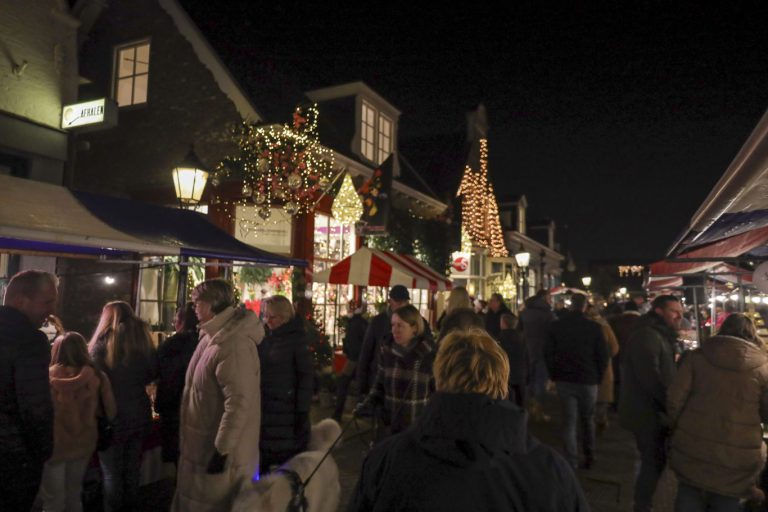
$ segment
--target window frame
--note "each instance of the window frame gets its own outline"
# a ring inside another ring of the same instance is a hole
[[[152,50],[152,43],[151,38],[144,38],[113,46],[112,90],[112,98],[118,106],[119,109],[124,109],[139,108],[145,106],[149,103],[149,80]],[[128,49],[133,49],[135,53],[139,48],[146,45],[148,48],[149,61],[148,59],[146,72],[136,73],[136,62],[134,58],[132,74],[124,76],[119,76],[120,70],[120,53]],[[120,79],[131,78],[131,103],[120,106],[118,98]],[[136,76],[146,76],[147,83],[145,100],[139,103],[135,102],[134,99],[136,88]]]
[[[377,160],[376,162],[378,166],[385,161],[393,152],[393,128],[394,124],[392,119],[388,116],[380,111],[377,118],[377,128],[376,133],[377,139],[376,152]],[[382,119],[388,124],[389,129],[387,134],[384,133],[382,129]],[[387,151],[384,155],[382,145],[384,139],[388,144]]]

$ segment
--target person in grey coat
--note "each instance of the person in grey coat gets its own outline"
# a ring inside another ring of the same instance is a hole
[[[619,415],[620,425],[634,434],[641,461],[640,470],[636,480],[634,492],[634,511],[650,511],[655,490],[660,476],[666,464],[668,428],[666,415],[667,392],[675,373],[675,354],[676,340],[683,312],[682,306],[676,297],[662,294],[653,301],[650,312],[639,319],[624,351],[622,363],[622,392],[619,403]]]

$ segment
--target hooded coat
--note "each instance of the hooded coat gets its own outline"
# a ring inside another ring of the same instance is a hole
[[[694,487],[728,496],[748,497],[763,468],[766,456],[761,424],[768,422],[768,357],[763,347],[740,338],[729,336],[715,336],[704,342],[701,349],[686,354],[668,392],[667,409],[673,428],[669,463],[680,480]]]
[[[380,443],[367,456],[347,512],[375,511],[388,512],[417,510],[421,512],[453,510],[470,511],[585,511],[590,510],[574,474],[561,456],[529,435],[526,426],[526,413],[506,400],[494,400],[485,395],[436,393],[421,416],[411,428]]]
[[[104,414],[112,420],[116,414],[116,407],[109,380],[105,374],[89,366],[84,366],[80,370],[62,365],[53,365],[49,370],[51,392],[54,408],[54,445],[53,454],[49,462],[60,462],[90,457],[96,448],[98,434],[97,417],[100,413],[100,404],[103,403]]]
[[[187,512],[207,511],[229,511],[242,482],[250,480],[258,467],[259,451],[259,435],[261,415],[260,368],[257,346],[265,336],[262,323],[252,311],[229,307],[200,326],[201,337],[187,370],[181,407],[180,452],[176,492],[172,510]],[[227,456],[223,473],[207,474],[207,466],[215,451]]]

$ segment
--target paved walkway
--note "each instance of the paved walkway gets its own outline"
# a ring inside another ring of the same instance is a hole
[[[609,427],[597,440],[595,467],[588,471],[579,470],[578,475],[593,512],[631,512],[633,486],[637,456],[632,435],[618,427],[616,416],[611,414]],[[339,467],[342,492],[340,511],[344,510],[358,478],[359,470],[369,445],[370,436],[368,421],[361,420],[355,425],[351,425],[345,434],[345,442],[334,451],[334,456]],[[140,511],[168,511],[174,487],[169,479],[141,488],[142,504]],[[545,405],[546,412],[552,417],[548,424],[531,424],[531,433],[542,441],[560,450],[559,427],[559,413],[556,397],[553,396]],[[676,484],[671,474],[665,474],[655,497],[655,512],[672,512]],[[326,403],[313,405],[312,422],[331,415],[332,408],[326,399]],[[344,421],[349,419],[350,415],[345,415]]]

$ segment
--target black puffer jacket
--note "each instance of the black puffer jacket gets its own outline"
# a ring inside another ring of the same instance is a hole
[[[583,313],[569,310],[563,317],[552,324],[549,337],[544,348],[544,358],[552,381],[590,385],[600,385],[609,361],[609,355],[606,342],[599,324],[585,317]]]
[[[435,393],[421,416],[411,428],[380,443],[367,456],[348,508],[348,512],[445,511],[532,511],[573,512],[590,510],[574,474],[562,457],[527,434],[525,413],[510,402],[494,400],[484,395]]]
[[[121,363],[115,363],[114,368],[109,368],[106,363],[107,352],[106,345],[106,337],[98,338],[94,345],[90,347],[90,353],[96,367],[108,375],[111,384],[117,409],[117,415],[114,421],[114,432],[113,441],[118,444],[138,435],[143,436],[149,434],[152,418],[151,403],[146,391],[146,386],[156,379],[157,371],[157,358],[154,350],[147,356],[133,354]]]
[[[313,365],[301,320],[295,318],[270,332],[258,346],[261,370],[262,416],[260,446],[262,469],[272,464],[281,464],[297,453],[304,450],[309,439],[310,426],[308,417],[313,391]]]
[[[10,306],[0,306],[0,457],[18,457],[41,464],[51,456],[53,445],[53,410],[49,381],[50,345],[45,335],[33,325],[25,315]]]

